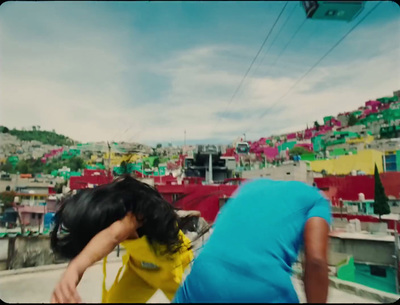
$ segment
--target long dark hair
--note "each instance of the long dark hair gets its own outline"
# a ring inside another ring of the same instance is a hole
[[[165,245],[167,253],[176,253],[182,245],[182,241],[179,236],[180,227],[186,224],[180,220],[174,208],[154,188],[127,175],[120,178],[109,184],[90,189],[81,190],[65,199],[55,216],[55,226],[51,234],[51,246],[54,252],[64,257],[71,259],[78,255],[93,237],[116,221],[123,218],[131,211],[143,224],[137,231],[140,237],[145,235],[153,249],[156,249],[155,245]],[[59,234],[59,229],[63,230],[65,234]]]

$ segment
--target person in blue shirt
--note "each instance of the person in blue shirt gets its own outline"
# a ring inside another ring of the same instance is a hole
[[[303,280],[308,303],[326,303],[328,288],[328,273],[327,254],[329,227],[331,220],[330,204],[316,189],[301,182],[293,181],[277,181],[261,178],[243,184],[221,210],[214,224],[213,233],[194,262],[190,272],[174,297],[174,303],[204,302],[209,303],[229,302],[234,303],[300,303],[291,281],[292,265],[297,259],[300,249],[304,250],[305,263]]]

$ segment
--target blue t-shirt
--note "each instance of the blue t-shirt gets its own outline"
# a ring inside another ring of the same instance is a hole
[[[256,179],[243,184],[221,210],[214,225],[213,233],[199,255],[195,260],[191,271],[175,296],[174,303],[194,302],[234,302],[295,303],[299,301],[291,281],[292,265],[296,260],[299,250],[303,243],[303,234],[306,221],[312,217],[320,217],[331,223],[331,214],[329,202],[314,188],[301,182],[293,181],[276,181],[268,179]]]

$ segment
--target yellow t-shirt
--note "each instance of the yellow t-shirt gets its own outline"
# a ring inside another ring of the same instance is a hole
[[[182,248],[176,253],[172,255],[157,255],[151,247],[146,236],[133,240],[127,240],[120,244],[128,251],[123,257],[123,265],[119,271],[114,283],[108,292],[105,287],[106,267],[106,257],[104,260],[103,269],[104,275],[102,303],[144,303],[159,289],[163,291],[168,298],[172,300],[182,280],[183,275],[186,268],[193,259],[193,251],[188,249],[190,246],[190,241],[180,230],[179,234],[183,241]],[[125,266],[125,269],[122,278],[118,281],[120,273]],[[161,246],[159,250],[164,250]]]

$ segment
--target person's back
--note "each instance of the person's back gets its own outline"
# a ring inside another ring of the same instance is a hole
[[[312,217],[321,217],[330,223],[330,210],[328,201],[320,195],[317,190],[300,182],[291,181],[285,182],[266,179],[257,179],[242,185],[233,198],[228,201],[217,218],[212,235],[195,261],[191,272],[175,297],[175,302],[299,302],[291,281],[291,265],[297,258],[298,252],[303,242],[303,234],[306,222]]]

